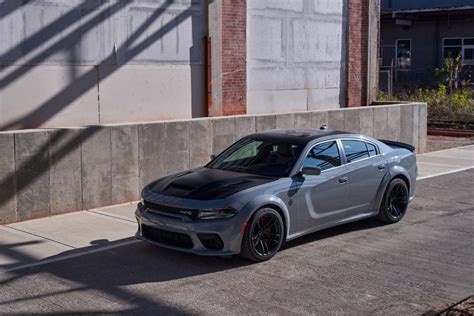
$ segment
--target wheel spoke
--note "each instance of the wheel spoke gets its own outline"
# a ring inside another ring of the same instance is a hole
[[[277,216],[271,213],[266,213],[256,220],[252,233],[251,238],[251,244],[255,252],[261,256],[267,256],[272,254],[277,251],[282,239],[282,226]]]

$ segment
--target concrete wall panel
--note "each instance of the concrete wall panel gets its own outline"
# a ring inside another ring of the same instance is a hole
[[[192,107],[201,109],[202,105],[202,82],[191,79],[192,71],[202,74],[202,66],[177,66],[173,67],[165,66],[124,66],[119,69],[114,69],[115,66],[100,66],[100,78],[107,76],[109,72],[116,71],[111,75],[100,82],[100,106],[101,124],[140,121],[146,121],[151,119],[158,120],[188,118],[192,118]],[[129,83],[133,82],[133,86]]]
[[[256,14],[249,22],[249,26],[256,35],[250,37],[248,43],[249,49],[248,54],[253,59],[266,60],[281,61],[283,57],[282,34],[282,20],[278,18],[270,18]]]
[[[165,165],[165,123],[149,123],[139,125],[139,145],[138,149],[139,155],[139,187],[142,188],[147,184],[165,175],[166,174]]]
[[[294,114],[292,113],[286,113],[284,114],[277,114],[276,117],[276,128],[279,129],[286,129],[293,128],[295,127],[295,123]]]
[[[296,112],[298,113],[294,113],[294,127],[297,128],[311,128],[312,126],[312,116],[307,112]]]
[[[189,132],[189,140],[190,162],[190,168],[194,168],[199,167],[204,165],[210,161],[210,157],[212,153],[213,138],[212,131],[212,119],[199,119],[197,120],[190,121]]]
[[[99,117],[97,105],[97,72],[95,68],[90,66],[58,66],[54,65],[44,66],[28,66],[11,66],[5,69],[2,79],[2,89],[0,101],[0,129],[16,129],[33,128],[42,126],[53,127],[76,126],[99,123]],[[16,74],[24,72],[22,76]]]
[[[374,136],[375,138],[384,139],[388,139],[391,137],[388,133],[388,112],[387,107],[375,106],[373,107],[374,117]]]
[[[419,105],[417,104],[411,104],[413,105],[408,105],[411,106],[413,109],[413,118],[411,119],[413,126],[413,133],[412,137],[413,139],[412,143],[415,148],[417,149],[417,153],[419,151],[418,147],[419,143]]]
[[[326,111],[319,111],[315,112],[312,112],[311,114],[312,128],[314,128],[318,129],[323,125],[328,125],[328,112]]]
[[[247,64],[247,102],[248,114],[271,113],[339,108],[345,105],[344,88],[346,62],[345,58],[346,42],[345,35],[347,15],[347,0],[328,1],[303,0],[293,1],[265,1],[247,1],[247,37],[248,41]]]
[[[399,141],[400,139],[401,114],[399,106],[389,106],[391,107],[387,107],[387,136],[389,136],[391,141],[392,140]]]
[[[90,127],[82,130],[81,140],[82,166],[82,187],[83,197],[82,201],[84,209],[95,208],[112,204],[112,197],[111,150],[111,128],[107,127]]]
[[[335,109],[340,108],[340,104],[342,104],[341,97],[341,93],[340,89],[312,89],[308,91],[308,110],[316,110]]]
[[[359,133],[360,131],[360,115],[359,108],[351,108],[344,111],[344,125],[345,131],[355,133]]]
[[[188,169],[190,164],[189,149],[189,132],[190,134],[189,125],[190,127],[189,121],[179,121],[175,122],[166,122],[165,125],[165,164],[167,175]]]
[[[374,112],[373,107],[363,107],[359,109],[359,132],[366,135],[371,136],[375,135],[374,134]]]
[[[256,124],[255,121],[255,117],[251,116],[237,116],[239,117],[235,117],[235,122],[234,120],[235,128],[235,140],[237,140],[241,138],[250,134],[255,133]]]
[[[426,150],[427,140],[427,105],[422,103],[418,104],[419,110],[418,139],[418,152],[423,154]]]
[[[17,207],[17,219],[24,220],[37,217],[46,216],[50,214],[50,182],[49,131],[26,131],[15,134],[16,183]]]
[[[16,181],[15,172],[15,155],[14,134],[0,133],[0,225],[3,224],[16,221],[16,196],[15,191]]]
[[[50,131],[50,185],[51,207],[51,213],[54,214],[66,213],[83,209],[82,204],[82,187],[81,164],[81,129],[59,129]]]
[[[139,194],[138,142],[138,125],[122,125],[120,126],[111,126],[111,175],[111,196],[113,204],[118,204],[139,199]]]
[[[259,115],[261,116],[256,116],[256,131],[258,132],[276,129],[276,115]]]
[[[212,150],[213,154],[218,154],[220,153],[229,146],[235,141],[235,129],[234,118],[217,118],[212,120],[213,136],[213,146]]]
[[[411,105],[406,105],[408,106],[403,106],[401,109],[401,122],[403,122],[403,126],[401,126],[400,137],[400,141],[406,143],[414,145],[414,134],[415,134],[413,121],[414,117],[414,110],[415,108]]]
[[[307,109],[307,100],[308,98],[306,90],[261,90],[257,91],[247,91],[247,113],[251,114],[280,113],[298,111],[303,111]],[[266,106],[262,106],[264,103]]]
[[[328,115],[328,128],[334,130],[339,130],[344,131],[345,129],[345,122],[344,113],[343,111],[335,110],[329,110],[331,111],[327,111]]]

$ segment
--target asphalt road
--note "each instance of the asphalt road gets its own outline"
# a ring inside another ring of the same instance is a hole
[[[372,219],[322,231],[290,243],[271,261],[259,264],[251,264],[237,257],[230,259],[200,257],[162,249],[142,243],[137,243],[26,269],[0,274],[0,314],[46,313],[80,313],[191,314],[217,314],[221,315],[244,314],[361,314],[400,315],[421,314],[436,306],[460,300],[474,292],[474,191],[474,169],[466,171],[423,180],[418,182],[418,195],[401,223],[393,225],[381,225]],[[21,258],[21,251],[13,249],[11,255]]]

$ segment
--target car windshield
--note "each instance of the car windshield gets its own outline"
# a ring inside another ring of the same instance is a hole
[[[230,147],[206,166],[208,168],[217,169],[275,177],[287,177],[291,171],[296,161],[304,147],[304,145],[275,141],[261,140],[249,138],[244,138]]]

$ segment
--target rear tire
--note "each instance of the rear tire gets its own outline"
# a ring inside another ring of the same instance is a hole
[[[391,224],[400,221],[404,216],[406,212],[408,206],[409,198],[409,192],[406,182],[399,178],[396,178],[391,181],[388,186],[384,195],[378,215],[378,219],[383,222]]]
[[[271,208],[262,208],[253,215],[245,230],[243,238],[240,256],[248,260],[259,262],[265,261],[271,259],[279,250],[283,244],[285,231],[283,221],[279,213],[275,210]]]

